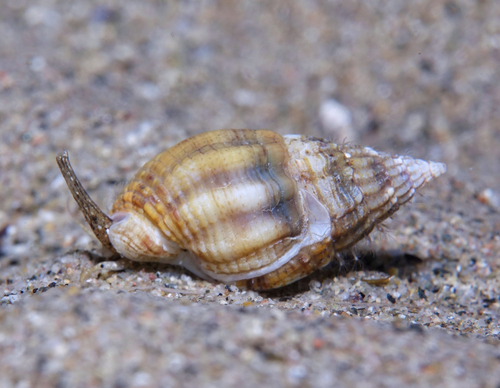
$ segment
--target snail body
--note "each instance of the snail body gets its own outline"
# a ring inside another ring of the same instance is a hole
[[[337,144],[316,138],[294,135],[283,136],[268,130],[242,130],[210,131],[190,138],[161,153],[145,164],[129,182],[115,201],[109,217],[102,212],[85,193],[73,172],[65,153],[57,159],[69,187],[98,239],[108,248],[131,260],[164,262],[182,265],[199,276],[252,289],[272,289],[294,282],[332,261],[337,253],[349,248],[372,231],[375,226],[398,210],[399,206],[411,199],[417,189],[447,170],[444,164],[377,152],[370,148]]]

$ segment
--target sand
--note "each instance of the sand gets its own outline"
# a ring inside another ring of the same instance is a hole
[[[493,1],[296,1],[221,1],[177,2],[5,0],[0,11],[0,286],[0,387],[146,387],[215,386],[498,387],[500,383],[500,130],[498,125],[500,98],[500,3]],[[83,185],[100,206],[108,211],[117,192],[142,164],[164,149],[191,135],[221,128],[268,128],[282,134],[295,133],[355,142],[378,150],[447,163],[448,171],[385,223],[384,229],[373,233],[372,242],[362,242],[341,267],[332,266],[280,291],[255,293],[204,281],[174,266],[121,262],[121,271],[92,270],[102,258],[99,244],[78,226],[82,222],[55,162],[55,155],[66,148]],[[387,282],[366,282],[391,277]]]

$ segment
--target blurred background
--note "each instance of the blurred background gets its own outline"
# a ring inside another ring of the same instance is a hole
[[[67,209],[69,194],[54,160],[57,153],[67,148],[79,178],[99,204],[108,209],[115,192],[149,158],[186,137],[208,130],[227,128],[268,128],[283,134],[298,133],[371,146],[380,150],[448,163],[447,179],[457,190],[465,187],[467,198],[480,200],[492,209],[498,209],[500,129],[498,124],[500,95],[500,2],[492,0],[346,1],[174,1],[2,0],[0,20],[0,253],[15,260],[62,253],[74,246],[85,246],[89,241]]]
[[[278,386],[497,387],[500,380],[500,171],[500,0],[275,0],[271,1],[61,0],[0,0],[0,292],[0,387],[122,387],[177,386]],[[378,150],[447,163],[448,172],[426,188],[390,220],[384,233],[374,234],[369,261],[404,258],[421,264],[401,265],[406,272],[375,272],[377,264],[336,277],[324,270],[300,282],[306,291],[283,290],[284,297],[238,290],[190,277],[179,268],[128,263],[127,269],[107,277],[90,272],[86,284],[80,278],[97,262],[99,245],[79,227],[77,210],[54,159],[61,150],[68,150],[76,172],[88,192],[104,210],[108,210],[117,192],[142,164],[166,148],[196,133],[224,128],[267,128],[283,134],[296,133],[370,146]],[[380,279],[373,284],[364,280],[373,276]]]

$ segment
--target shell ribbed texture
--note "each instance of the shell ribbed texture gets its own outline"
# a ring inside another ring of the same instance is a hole
[[[168,237],[193,253],[200,259],[200,265],[207,271],[226,274],[247,272],[267,266],[285,253],[294,242],[293,238],[301,234],[303,226],[303,216],[296,183],[285,171],[288,155],[282,137],[270,131],[228,130],[211,132],[188,139],[155,157],[142,168],[130,182],[115,203],[112,212],[133,210],[145,215],[157,225]]]
[[[405,156],[394,156],[365,147],[337,144],[310,137],[293,136],[284,136],[290,151],[292,165],[290,168],[296,181],[306,190],[314,194],[328,209],[332,224],[332,238],[334,242],[334,248],[337,252],[350,247],[370,232],[377,223],[382,221],[391,215],[414,195],[415,191],[434,178],[442,174],[446,169],[444,164],[424,161]]]

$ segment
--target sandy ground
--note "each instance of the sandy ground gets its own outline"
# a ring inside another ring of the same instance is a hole
[[[41,1],[2,0],[0,10],[0,280],[0,387],[49,387],[306,386],[398,387],[402,386],[493,387],[500,386],[500,125],[500,3],[494,0],[462,1],[238,1]],[[142,164],[160,151],[195,133],[222,128],[268,128],[283,134],[298,133],[354,142],[384,151],[445,162],[449,170],[386,223],[387,229],[355,250],[362,264],[348,257],[340,273],[335,265],[294,285],[274,292],[257,293],[205,282],[180,269],[164,265],[143,265],[126,262],[118,273],[92,270],[100,259],[99,246],[79,226],[75,208],[54,160],[57,153],[67,148],[83,185],[102,207],[108,210],[116,193]],[[386,284],[371,285],[366,278],[383,278],[394,275]]]

